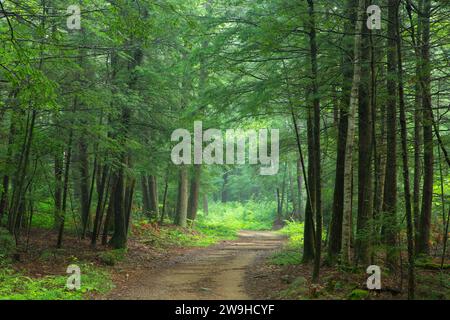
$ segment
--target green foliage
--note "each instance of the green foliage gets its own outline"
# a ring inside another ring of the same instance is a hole
[[[364,300],[368,298],[369,294],[370,293],[366,290],[359,289],[355,289],[349,294],[348,299],[351,300]]]
[[[235,202],[219,203],[214,203],[210,204],[208,216],[206,216],[201,211],[198,218],[200,225],[203,224],[209,228],[213,228],[215,230],[220,230],[221,226],[225,228],[237,231],[240,230],[270,230],[272,227],[275,219],[276,209],[276,203],[267,201],[259,202],[251,200],[244,203]]]
[[[8,258],[12,254],[13,254],[16,248],[16,246],[14,238],[6,229],[0,227],[0,261],[1,261]]]
[[[277,232],[288,236],[289,242],[289,247],[294,248],[300,248],[303,244],[304,224],[303,222],[287,221],[285,227]]]
[[[55,276],[48,276],[40,278],[31,278],[16,272],[8,268],[0,269],[0,300],[80,300],[86,297],[87,294],[94,293],[106,293],[114,287],[109,274],[91,265],[86,264],[80,266],[81,270],[81,290],[68,290],[66,287],[67,275]]]
[[[445,272],[433,273],[417,273],[417,294],[418,298],[423,299],[429,299],[436,300],[434,299],[443,300],[450,300],[450,272]]]
[[[274,254],[271,258],[271,263],[275,265],[279,265],[283,266],[288,265],[297,265],[301,263],[301,255],[299,251],[300,250],[296,250],[288,249],[287,250],[283,250]]]
[[[304,300],[308,299],[309,291],[309,285],[307,279],[301,276],[299,277],[298,277],[290,284],[288,288],[280,292],[280,298],[287,299],[295,299]]]
[[[161,227],[155,224],[149,223],[148,219],[142,219],[134,223],[134,234],[143,240],[141,241],[156,248],[175,247],[184,247],[188,246],[195,247],[205,247],[224,240],[231,240],[236,239],[238,230],[230,228],[230,227],[203,221],[196,222],[194,228],[184,228],[173,226],[165,226]]]
[[[127,250],[125,249],[117,249],[113,250],[110,250],[99,253],[98,257],[100,261],[104,264],[109,266],[113,266],[124,259],[126,255]]]

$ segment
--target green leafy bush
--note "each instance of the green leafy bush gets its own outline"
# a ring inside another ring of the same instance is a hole
[[[10,256],[15,252],[16,246],[14,238],[6,229],[0,227],[0,261],[6,259]]]
[[[369,294],[370,293],[366,290],[359,289],[355,289],[349,294],[348,299],[351,300],[364,300],[368,298]]]
[[[286,220],[286,224],[284,228],[278,231],[278,232],[287,236],[288,236],[289,240],[289,247],[292,248],[299,248],[304,245],[303,244],[304,224],[303,222],[287,221]]]

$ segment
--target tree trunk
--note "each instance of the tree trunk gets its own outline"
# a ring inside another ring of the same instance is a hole
[[[297,185],[297,197],[298,201],[297,205],[298,211],[298,218],[300,222],[303,219],[301,211],[302,205],[302,165],[300,157],[299,158],[297,161],[296,169]]]
[[[89,170],[88,149],[88,145],[83,135],[79,138],[78,145],[78,165],[80,176],[79,187],[80,189],[81,219],[83,230],[86,230],[89,222],[89,210],[90,212],[89,203]]]
[[[96,246],[98,231],[99,233],[101,221],[103,209],[103,203],[105,195],[105,191],[108,185],[107,181],[109,181],[109,173],[108,166],[104,164],[103,168],[103,172],[102,170],[100,182],[98,186],[98,194],[96,212],[94,220],[93,232],[92,233],[91,240],[91,244],[94,248]]]
[[[383,230],[386,247],[386,256],[388,267],[392,270],[396,270],[398,265],[397,231],[397,219],[396,215],[397,207],[397,110],[397,66],[396,33],[396,9],[398,5],[398,0],[388,2],[388,24],[387,71],[387,90],[388,94],[386,107],[387,125],[387,147],[385,183],[383,211],[384,212],[383,221]]]
[[[404,95],[403,80],[402,46],[402,41],[400,32],[399,7],[400,3],[399,1],[396,10],[396,37],[397,47],[398,69],[398,85],[399,101],[402,149],[403,178],[406,216],[407,228],[408,267],[408,299],[413,300],[415,295],[414,249],[414,237],[413,222],[411,206],[410,181],[409,173],[408,154],[407,131],[406,116]]]
[[[151,174],[148,178],[149,198],[150,209],[152,216],[156,217],[156,219],[159,215],[159,201],[158,197],[157,180],[155,176]]]
[[[423,123],[424,161],[424,174],[422,196],[422,205],[419,229],[419,241],[417,245],[417,249],[418,253],[429,254],[430,250],[430,235],[433,191],[433,175],[434,171],[433,164],[434,159],[433,150],[433,117],[431,101],[431,76],[430,53],[430,24],[431,0],[423,0],[423,9],[421,17],[422,29],[422,65],[421,69],[422,97]]]
[[[10,167],[8,167],[12,165],[13,146],[16,133],[16,127],[15,120],[13,116],[11,116],[11,121],[8,139],[8,144],[6,160],[7,168],[7,173],[3,176],[2,187],[2,192],[0,202],[0,226],[2,223],[4,214],[7,212],[8,206],[9,187],[10,183]]]
[[[194,173],[191,181],[191,185],[188,206],[188,219],[192,221],[191,222],[192,224],[195,220],[197,215],[199,198],[200,189],[201,173],[201,169],[202,171],[201,165],[194,165]]]
[[[421,150],[423,143],[423,135],[422,98],[422,94],[420,81],[416,81],[415,88],[415,100],[414,123],[414,166],[413,199],[414,232],[416,248],[415,246],[416,251],[418,247],[417,245],[419,241],[420,207],[420,194],[421,196],[420,187],[422,174],[421,155]],[[416,78],[421,79],[421,62],[417,53],[420,52],[419,46],[421,42],[421,37],[422,31],[421,24],[421,20],[419,17],[418,22],[417,34],[414,39],[416,54]],[[423,10],[422,0],[420,0],[418,5],[419,11]],[[410,22],[412,23],[411,7],[407,7],[410,15]]]
[[[125,195],[125,191],[124,170],[122,167],[115,173],[114,182],[115,186],[114,191],[111,195],[113,199],[113,210],[112,208],[114,219],[114,232],[109,242],[110,245],[115,249],[119,249],[126,248],[127,238],[126,221],[125,204],[126,206]]]
[[[316,194],[315,190],[314,167],[314,163],[313,142],[312,117],[310,107],[308,110],[307,129],[308,151],[308,178],[309,196],[307,199],[305,210],[304,241],[303,256],[302,260],[304,264],[314,259],[314,237],[313,208],[315,201]]]
[[[342,237],[342,260],[343,264],[350,264],[351,254],[352,222],[352,184],[353,152],[355,133],[355,120],[356,110],[358,106],[359,94],[359,90],[361,79],[361,36],[363,25],[363,18],[365,10],[365,0],[359,0],[359,1],[355,31],[354,48],[354,56],[353,77],[348,116],[348,126],[345,152],[344,171],[344,180],[343,189],[344,193],[343,200],[343,214]]]
[[[293,208],[293,217],[295,220],[299,220],[300,216],[300,213],[298,207],[298,201],[297,196],[298,198],[298,194],[295,190],[295,185],[293,179],[291,168],[288,165],[288,171],[289,185],[289,189],[291,197],[291,200]]]
[[[58,235],[57,242],[57,248],[61,248],[62,244],[64,230],[66,214],[67,202],[67,198],[69,190],[70,167],[71,165],[72,147],[73,133],[72,129],[70,129],[68,145],[66,153],[66,160],[64,172],[63,197],[62,195],[62,205],[60,218]],[[76,98],[73,106],[77,105]]]
[[[145,175],[141,175],[141,187],[143,203],[143,213],[148,216],[151,217],[150,202],[149,190],[147,177]]]
[[[182,227],[186,227],[187,223],[187,217],[188,195],[188,180],[187,167],[183,164],[180,169],[179,178],[178,198],[177,205],[176,219],[175,224],[176,224]]]
[[[313,106],[313,139],[314,143],[313,147],[314,157],[314,167],[315,193],[315,199],[314,208],[316,224],[315,229],[315,233],[316,237],[315,242],[315,256],[313,274],[313,282],[317,282],[319,279],[322,245],[322,199],[321,195],[322,189],[321,182],[321,155],[320,132],[320,102],[319,95],[318,72],[318,64],[317,59],[318,51],[316,39],[316,28],[314,2],[313,0],[308,0],[309,12],[309,37],[310,45],[311,63]]]
[[[337,156],[336,163],[334,192],[333,199],[332,216],[329,235],[327,258],[327,262],[331,264],[335,263],[341,251],[342,239],[343,206],[344,192],[344,172],[345,156],[348,122],[348,111],[350,100],[351,90],[351,86],[353,75],[353,66],[352,62],[353,56],[353,52],[343,55],[341,68],[343,77],[341,103],[339,111],[339,123],[337,149]],[[345,25],[345,29],[354,29],[356,20],[356,10],[357,4],[356,0],[347,0],[347,14],[348,19]],[[354,40],[349,35],[345,35],[343,40],[346,46],[351,47]]]
[[[362,41],[361,68],[362,77],[359,92],[359,125],[358,133],[359,137],[358,158],[358,202],[357,225],[357,230],[355,248],[355,264],[361,263],[365,266],[369,260],[370,233],[368,226],[369,219],[371,219],[373,215],[372,157],[373,148],[372,143],[373,135],[372,131],[373,127],[372,120],[372,105],[370,97],[369,82],[370,76],[369,59],[370,50],[369,37],[369,30],[365,27],[363,27]]]

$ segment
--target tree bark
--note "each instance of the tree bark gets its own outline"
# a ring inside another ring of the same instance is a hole
[[[314,243],[314,232],[315,234],[314,225],[313,208],[315,201],[316,194],[315,190],[314,167],[313,136],[312,121],[311,109],[308,108],[307,130],[308,152],[308,176],[309,196],[307,199],[305,210],[304,240],[303,256],[302,260],[304,264],[314,259],[314,252],[315,248]]]
[[[383,230],[386,247],[386,256],[388,267],[392,270],[396,270],[398,265],[398,259],[397,236],[398,230],[396,213],[397,209],[397,96],[397,72],[396,25],[396,9],[398,6],[398,0],[389,1],[388,8],[388,28],[387,33],[388,37],[387,58],[387,90],[388,94],[386,107],[387,125],[387,147],[385,183],[383,211],[384,212],[383,221]]]
[[[359,92],[359,116],[358,133],[359,137],[358,156],[358,199],[357,228],[355,248],[355,264],[361,263],[365,266],[369,260],[370,231],[368,224],[373,215],[373,195],[372,162],[373,140],[372,107],[369,86],[370,80],[369,56],[370,52],[369,35],[369,30],[365,27],[363,27],[362,41],[361,68],[362,77]]]
[[[179,176],[178,198],[177,205],[176,219],[175,224],[176,224],[182,227],[187,227],[187,217],[188,195],[188,180],[187,167],[183,164],[180,169]]]
[[[339,121],[336,164],[335,175],[335,181],[333,199],[332,216],[329,235],[327,258],[327,262],[331,264],[335,263],[341,251],[342,239],[343,208],[344,190],[344,172],[345,156],[348,122],[348,111],[350,102],[351,86],[353,75],[353,66],[352,62],[353,56],[353,52],[343,53],[341,70],[343,75],[341,103],[339,110]],[[356,12],[357,4],[356,0],[348,0],[346,6],[347,15],[348,19],[346,20],[345,29],[354,29],[356,21]],[[351,47],[354,40],[349,35],[345,35],[343,40],[347,47]]]
[[[149,217],[151,217],[150,202],[149,190],[147,177],[143,174],[142,176],[141,174],[141,187],[143,203],[143,213]]]
[[[199,198],[200,191],[201,171],[201,165],[194,165],[194,173],[191,182],[190,192],[188,206],[188,219],[192,221],[191,222],[192,224],[195,220],[197,215]]]
[[[159,201],[157,185],[157,179],[154,175],[150,175],[148,178],[148,184],[149,192],[148,190],[149,196],[149,200],[151,215],[155,217],[156,219],[159,215]]]
[[[430,235],[433,191],[433,178],[434,170],[433,163],[434,159],[433,150],[433,115],[431,101],[431,76],[430,53],[430,26],[431,0],[423,0],[423,8],[421,17],[422,31],[422,51],[421,68],[422,98],[423,120],[424,163],[424,172],[422,196],[422,204],[419,231],[419,237],[417,247],[418,253],[429,254],[430,250]]]
[[[352,220],[352,195],[353,152],[355,133],[355,120],[356,110],[358,106],[359,94],[359,90],[361,79],[361,45],[363,22],[363,14],[365,11],[365,0],[359,0],[355,30],[354,49],[354,54],[353,77],[348,116],[348,126],[345,152],[344,179],[343,189],[344,193],[343,202],[343,214],[342,237],[342,263],[347,265],[350,264],[351,256]]]
[[[405,205],[407,228],[407,237],[408,259],[408,299],[413,300],[415,296],[415,283],[414,260],[415,260],[414,253],[414,239],[413,220],[411,206],[410,179],[409,171],[408,156],[407,130],[403,80],[402,46],[402,44],[400,29],[399,8],[400,0],[396,9],[396,36],[397,48],[398,70],[398,83],[399,103],[400,115],[402,156],[403,172],[403,181],[404,189]]]

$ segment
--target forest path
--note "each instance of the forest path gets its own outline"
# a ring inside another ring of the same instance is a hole
[[[110,299],[179,300],[212,300],[216,299],[227,300],[247,300],[252,299],[245,290],[245,275],[255,261],[257,257],[268,256],[283,244],[284,237],[273,232],[267,231],[240,231],[238,241],[226,241],[208,248],[195,249],[181,255],[177,256],[158,268],[140,273],[136,279],[130,279],[125,288],[118,288],[109,295]]]

